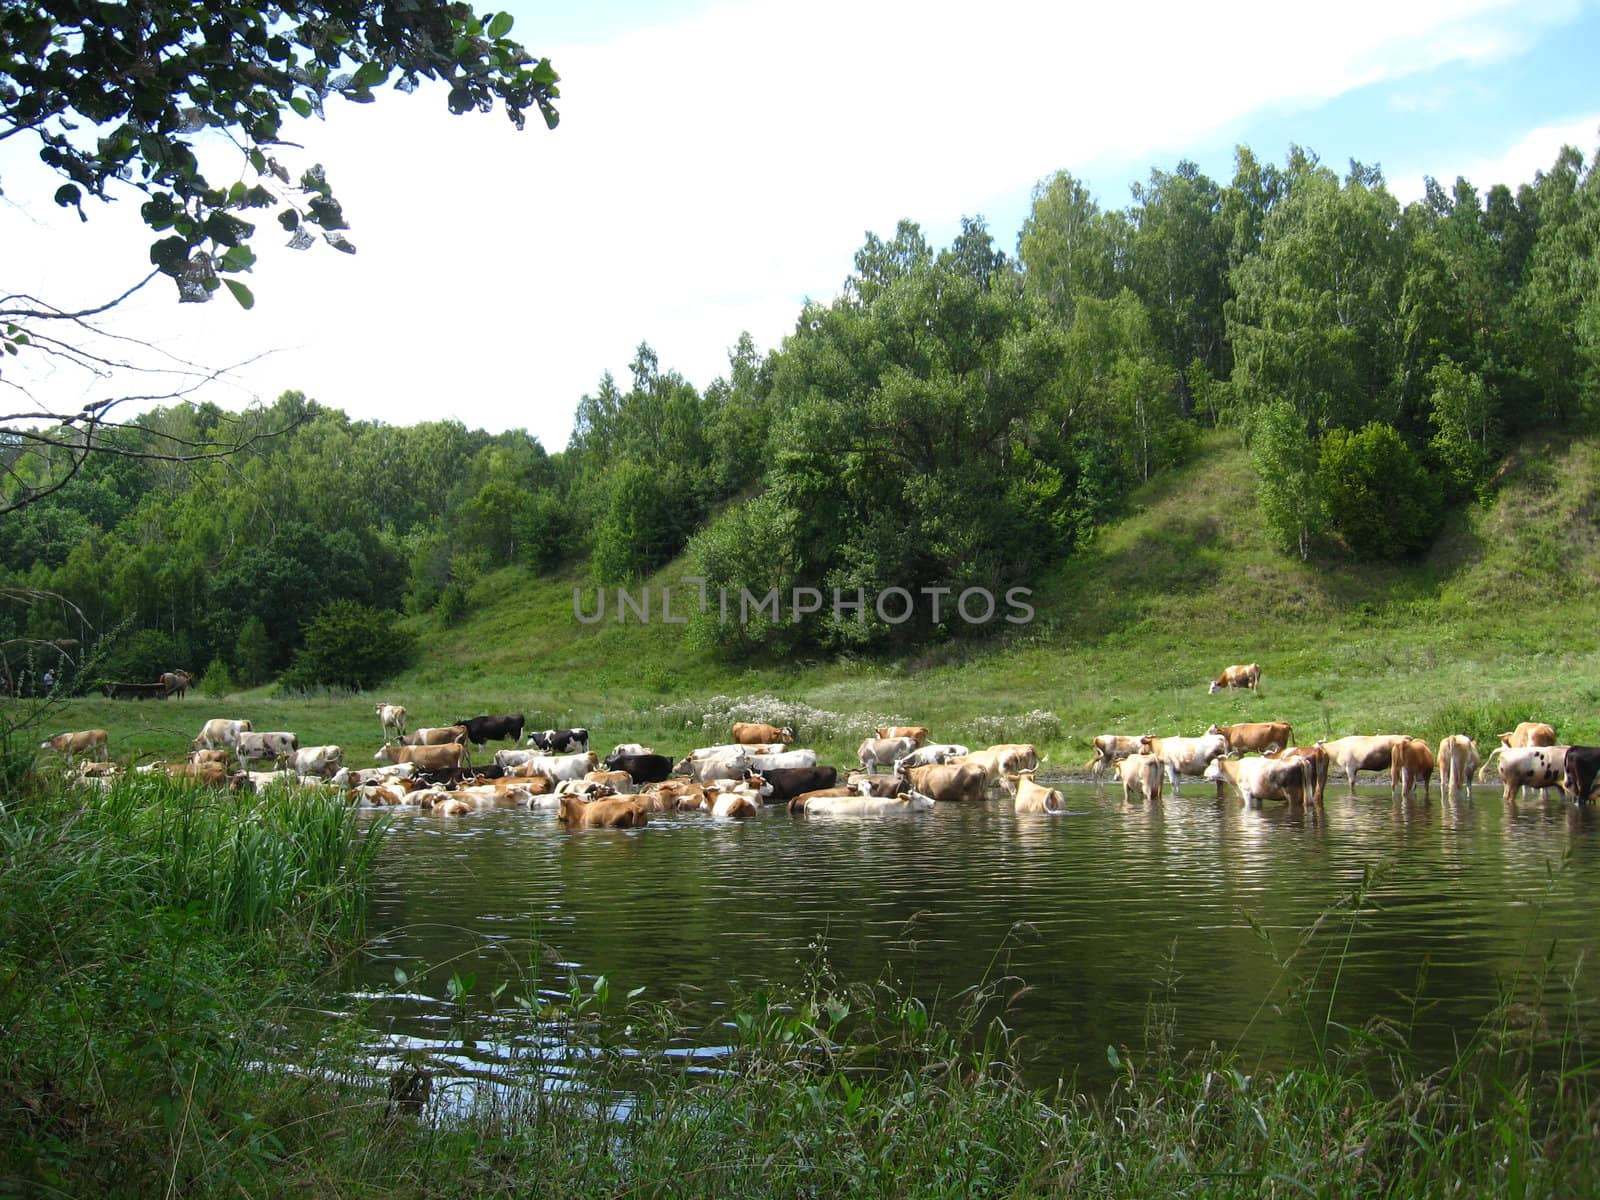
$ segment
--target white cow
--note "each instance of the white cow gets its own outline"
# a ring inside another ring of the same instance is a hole
[[[250,721],[215,718],[206,721],[199,735],[191,742],[191,750],[209,749],[234,749],[237,745],[240,734],[254,731]]]
[[[1228,754],[1228,740],[1222,734],[1208,734],[1197,737],[1144,737],[1140,739],[1142,752],[1152,754],[1161,760],[1174,796],[1180,795],[1180,775],[1203,776],[1212,761]]]
[[[895,815],[931,811],[934,806],[933,797],[909,789],[895,797],[880,797],[860,794],[845,796],[810,796],[802,808],[805,815],[855,816]]]
[[[752,754],[747,757],[748,769],[758,772],[772,769],[811,768],[817,766],[817,755],[814,749],[800,749],[771,754]]]
[[[917,749],[917,740],[911,736],[890,738],[870,738],[863,740],[858,749],[858,757],[862,769],[870,774],[876,772],[879,766],[892,766],[896,761],[909,755]]]
[[[1406,734],[1393,735],[1350,736],[1330,741],[1317,742],[1328,753],[1331,766],[1337,766],[1345,772],[1351,797],[1356,795],[1355,786],[1357,773],[1362,770],[1388,771],[1392,768],[1393,750],[1396,745],[1409,740]]]
[[[939,765],[952,758],[965,756],[971,753],[970,748],[961,744],[925,744],[896,762],[904,762],[909,766]]]
[[[290,755],[289,763],[291,768],[296,774],[314,776],[324,779],[335,773],[342,768],[343,752],[341,747],[332,744],[322,746],[299,748]]]
[[[383,740],[387,742],[393,739],[403,738],[406,732],[408,714],[405,707],[386,703],[377,703],[374,709],[380,720]]]

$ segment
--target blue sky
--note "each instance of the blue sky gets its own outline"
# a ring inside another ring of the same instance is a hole
[[[565,446],[576,401],[609,369],[621,379],[640,341],[701,388],[727,369],[727,351],[744,329],[768,349],[790,332],[803,299],[835,295],[867,230],[888,234],[901,217],[917,221],[934,244],[946,244],[964,215],[983,215],[999,245],[1012,251],[1034,182],[1066,168],[1110,208],[1128,204],[1128,184],[1186,158],[1226,183],[1236,143],[1278,163],[1296,142],[1342,172],[1349,158],[1379,164],[1403,201],[1420,195],[1423,175],[1521,184],[1571,141],[1589,158],[1600,141],[1600,92],[1589,82],[1600,45],[1600,4],[1578,0],[1351,0],[1337,10],[1262,0],[1207,5],[1149,0],[1138,9],[993,0],[981,8],[935,0],[845,0],[571,4],[527,0],[507,5],[528,48],[551,57],[562,78],[561,127],[514,132],[501,115],[449,118],[438,94],[386,95],[370,106],[329,103],[328,119],[295,124],[304,162],[323,161],[351,222],[358,255],[282,250],[263,228],[250,313],[221,300],[178,308],[163,285],[116,311],[116,326],[190,362],[240,366],[206,395],[233,407],[295,387],[356,417],[402,423],[448,416],[491,429],[526,427],[552,449]],[[105,299],[143,272],[148,241],[124,203],[82,225],[49,202],[54,188],[12,140],[1,145],[0,292],[32,291],[66,308]],[[65,408],[117,385],[56,369],[26,383],[39,403]]]

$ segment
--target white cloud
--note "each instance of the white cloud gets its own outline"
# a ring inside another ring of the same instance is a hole
[[[1405,203],[1422,197],[1424,190],[1423,175],[1431,175],[1448,187],[1458,176],[1470,181],[1481,195],[1497,184],[1505,184],[1514,192],[1520,184],[1531,183],[1536,173],[1551,169],[1562,146],[1572,145],[1582,152],[1586,164],[1593,162],[1600,140],[1600,110],[1587,115],[1534,128],[1503,149],[1465,162],[1430,163],[1418,170],[1389,181],[1390,189]]]
[[[968,4],[819,0],[807,6],[752,0],[709,8],[683,21],[623,33],[601,44],[546,48],[563,76],[560,129],[514,132],[500,116],[448,117],[437,94],[392,95],[371,106],[330,105],[330,121],[305,123],[307,155],[326,162],[360,254],[265,252],[253,279],[257,310],[240,314],[225,300],[177,311],[163,283],[135,315],[142,327],[209,361],[232,360],[271,346],[284,350],[244,377],[266,399],[294,385],[357,416],[403,422],[447,415],[493,429],[525,425],[554,449],[564,444],[573,406],[607,368],[620,375],[640,339],[701,387],[726,369],[725,351],[745,328],[766,348],[789,332],[803,298],[836,292],[867,229],[888,232],[900,217],[943,226],[1062,167],[1104,158],[1152,160],[1237,125],[1255,111],[1314,105],[1351,89],[1456,62],[1481,63],[1523,51],[1537,31],[1572,15],[1569,4],[1353,2],[1335,11],[1256,0],[1227,8],[1170,2],[1129,9],[998,1],[980,9]],[[88,240],[67,213],[33,210],[63,231],[48,241],[12,211],[0,223],[0,237],[40,253],[8,256],[7,276],[62,289],[79,286],[80,265],[102,281],[118,248],[101,213]],[[121,246],[128,273],[139,269],[143,237]],[[521,18],[517,30],[538,45],[536,20]]]

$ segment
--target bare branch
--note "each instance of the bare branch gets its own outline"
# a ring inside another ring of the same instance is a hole
[[[57,309],[28,294],[12,294],[0,298],[0,319],[79,320],[105,312],[119,304],[151,282],[161,272],[153,269],[149,274],[115,298],[101,305],[72,312],[68,312]],[[28,301],[41,307],[35,308],[7,308],[2,306],[18,301]]]

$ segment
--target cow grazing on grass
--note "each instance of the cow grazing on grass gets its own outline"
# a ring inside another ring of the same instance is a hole
[[[734,743],[744,745],[772,743],[791,744],[794,740],[794,730],[790,727],[777,727],[771,724],[748,722],[739,722],[732,726],[731,736]]]
[[[103,728],[94,730],[70,731],[46,739],[40,743],[40,749],[50,749],[64,756],[69,766],[75,756],[91,756],[101,761],[108,760],[108,734]]]
[[[1395,746],[1392,752],[1391,777],[1391,794],[1394,799],[1413,800],[1415,787],[1419,777],[1423,784],[1425,803],[1430,799],[1431,779],[1437,762],[1432,749],[1424,739],[1409,738]]]
[[[1476,742],[1468,736],[1458,734],[1445,737],[1438,747],[1436,759],[1440,777],[1442,799],[1447,802],[1455,800],[1464,786],[1467,800],[1472,800],[1473,775],[1480,765],[1480,754]]]
[[[1214,693],[1225,687],[1230,692],[1241,687],[1246,687],[1259,694],[1259,682],[1261,671],[1259,664],[1252,663],[1245,665],[1234,665],[1226,667],[1210,684],[1209,693]]]

